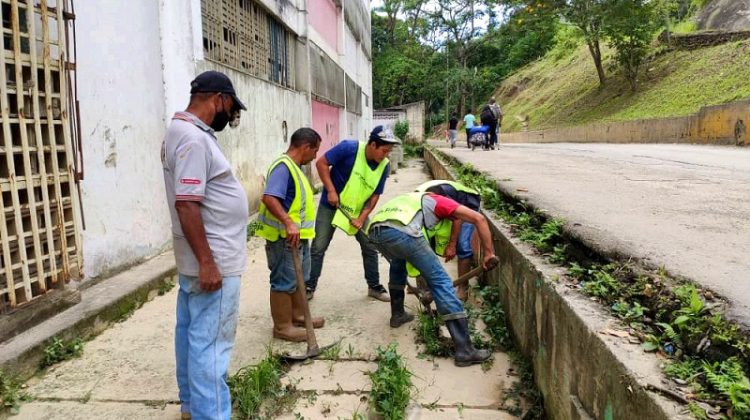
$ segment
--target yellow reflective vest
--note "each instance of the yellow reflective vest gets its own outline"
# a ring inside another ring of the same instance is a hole
[[[385,203],[378,211],[372,219],[371,225],[381,222],[392,221],[396,221],[406,226],[414,219],[418,212],[422,210],[422,198],[425,194],[421,192],[415,192],[400,195]],[[442,256],[450,240],[451,233],[453,222],[448,219],[443,219],[436,226],[431,229],[422,228],[423,236],[431,245],[436,254]],[[417,277],[421,273],[407,261],[407,274],[411,277]]]
[[[313,198],[314,194],[308,180],[303,173],[300,167],[288,156],[285,154],[275,160],[269,168],[267,178],[271,174],[273,170],[277,165],[282,164],[286,165],[294,182],[295,188],[295,195],[291,205],[288,211],[289,216],[299,229],[301,239],[312,239],[315,235],[314,224],[316,216],[314,202]],[[262,226],[256,231],[256,235],[272,242],[286,237],[286,230],[284,224],[277,219],[262,202],[259,211],[258,221]]]
[[[370,168],[367,161],[365,152],[367,144],[361,141],[358,145],[357,153],[351,173],[347,182],[339,195],[339,206],[345,210],[352,218],[356,219],[360,214],[366,202],[370,198],[377,187],[382,177],[384,171],[389,161],[386,157],[374,170]],[[352,226],[349,221],[341,212],[337,210],[331,223],[332,225],[341,229],[351,236],[356,234],[357,229]]]

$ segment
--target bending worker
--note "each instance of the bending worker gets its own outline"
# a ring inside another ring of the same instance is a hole
[[[451,235],[450,239],[444,250],[434,249],[438,254],[444,257],[446,262],[456,257],[458,258],[458,276],[460,277],[471,270],[473,251],[471,243],[475,227],[472,223],[462,221],[459,219],[453,223],[453,231],[458,233]],[[447,180],[433,180],[424,183],[417,187],[415,191],[420,192],[429,192],[452,199],[458,203],[476,212],[479,212],[481,199],[479,192],[460,183]],[[468,297],[468,284],[465,283],[457,287],[457,295],[464,303]]]
[[[298,292],[292,253],[292,246],[299,250],[305,279],[309,277],[310,260],[309,241],[315,236],[314,223],[314,193],[306,177],[302,171],[301,166],[314,160],[321,143],[321,136],[311,128],[301,128],[293,133],[287,152],[275,160],[269,169],[266,185],[259,212],[258,221],[262,224],[255,235],[266,239],[266,253],[268,266],[270,270],[270,304],[273,323],[273,337],[294,342],[306,341],[307,335],[304,327],[304,293]],[[318,329],[324,325],[324,318],[313,318],[313,326]]]
[[[401,142],[386,134],[382,126],[377,126],[372,131],[367,143],[362,143],[352,140],[344,140],[326,152],[315,164],[324,187],[317,213],[314,238],[311,250],[311,268],[310,277],[306,284],[307,299],[312,299],[318,284],[326,251],[337,227],[350,236],[354,236],[360,245],[363,261],[365,278],[368,286],[368,296],[386,302],[390,300],[385,289],[380,283],[377,250],[368,240],[361,230],[384,190],[384,184],[390,170],[388,156],[394,146]],[[354,220],[350,223],[346,216],[336,209],[340,207]]]
[[[458,366],[465,366],[485,361],[491,357],[490,351],[475,349],[471,342],[467,317],[463,304],[457,297],[450,277],[431,248],[427,236],[432,235],[438,230],[443,232],[452,230],[452,221],[459,220],[474,224],[477,228],[484,253],[483,264],[486,268],[488,263],[495,258],[488,223],[481,214],[466,207],[449,198],[431,193],[414,192],[401,195],[385,203],[374,216],[368,230],[369,238],[389,261],[389,291],[391,295],[391,311],[390,326],[395,328],[413,320],[414,316],[404,310],[404,290],[407,279],[407,263],[417,269],[425,279],[434,299],[438,310],[445,322],[455,346],[454,362]]]

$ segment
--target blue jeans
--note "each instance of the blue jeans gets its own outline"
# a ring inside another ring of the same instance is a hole
[[[239,301],[240,276],[224,277],[221,290],[206,293],[200,290],[198,278],[180,274],[176,313],[177,319],[175,334],[176,371],[180,399],[183,412],[190,412],[194,420],[215,419],[231,419],[231,399],[226,379],[236,332]]]
[[[266,241],[265,247],[268,266],[270,273],[271,292],[293,293],[297,290],[296,276],[291,248],[283,237],[282,238],[274,242]],[[310,249],[308,240],[300,240],[299,251],[302,264],[303,274],[305,279],[309,278],[310,266]]]
[[[456,254],[458,259],[467,259],[473,257],[473,250],[471,245],[471,241],[473,234],[475,230],[475,226],[471,223],[466,222],[462,222],[461,230],[460,231],[456,249]]]
[[[321,272],[325,254],[335,232],[336,228],[331,225],[336,210],[326,205],[321,204],[318,208],[316,217],[315,228],[315,235],[311,247],[311,266],[309,279],[306,279],[306,287],[312,290],[316,290]],[[367,284],[369,288],[376,288],[380,283],[378,265],[378,254],[377,250],[364,234],[361,230],[356,233],[355,237],[360,245],[364,268],[364,273]]]
[[[407,261],[420,271],[422,276],[426,281],[437,307],[438,312],[442,315],[444,320],[465,318],[466,314],[462,303],[457,297],[450,277],[443,267],[438,257],[423,237],[413,237],[397,229],[385,226],[376,226],[370,230],[369,237],[378,249],[389,261],[389,287],[396,289],[403,289],[407,281],[406,261]]]

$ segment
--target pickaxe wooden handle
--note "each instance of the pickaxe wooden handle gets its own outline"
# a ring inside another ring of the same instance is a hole
[[[487,263],[487,270],[481,265],[471,270],[453,281],[453,287],[466,284],[470,279],[483,273],[493,269],[499,264],[499,260],[496,256]]]

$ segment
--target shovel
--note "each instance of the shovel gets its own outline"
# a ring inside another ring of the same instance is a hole
[[[302,302],[304,313],[305,325],[307,340],[307,350],[305,354],[301,355],[280,355],[281,359],[292,362],[297,361],[303,361],[318,356],[325,350],[335,345],[335,343],[321,348],[318,345],[313,326],[311,313],[307,299],[304,297],[305,285],[301,259],[297,247],[292,247],[292,251],[297,287],[297,293],[302,295],[302,299],[298,299]]]

